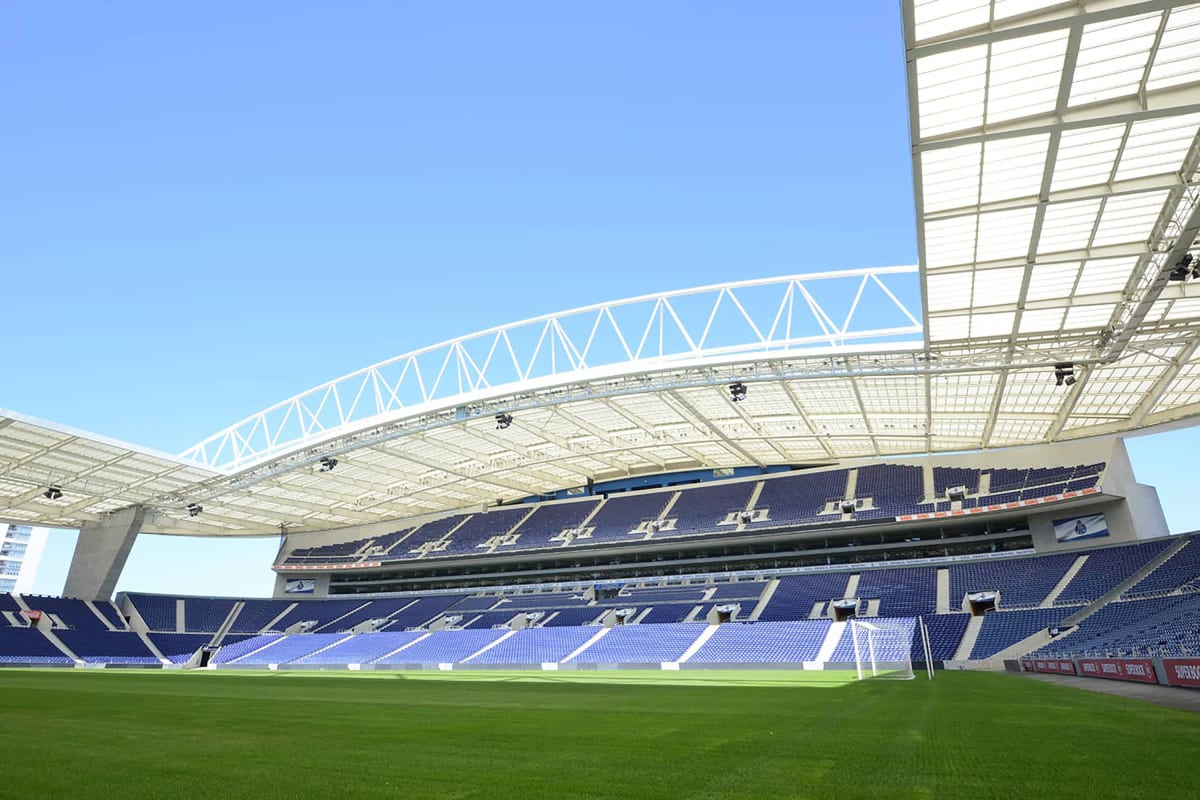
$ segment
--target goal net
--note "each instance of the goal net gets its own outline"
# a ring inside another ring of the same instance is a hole
[[[860,680],[867,678],[894,679],[914,679],[911,656],[912,643],[915,632],[915,621],[862,621],[853,618],[850,623],[857,673]]]

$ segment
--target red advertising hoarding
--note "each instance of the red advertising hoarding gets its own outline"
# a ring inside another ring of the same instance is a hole
[[[1076,675],[1074,663],[1070,660],[1056,659],[1036,659],[1034,663],[1034,669],[1038,672],[1072,675]]]
[[[1200,659],[1194,658],[1176,658],[1172,659],[1162,659],[1168,683],[1173,686],[1179,686],[1200,688]]]
[[[1080,674],[1084,676],[1151,683],[1159,683],[1151,659],[1106,659],[1079,659]]]

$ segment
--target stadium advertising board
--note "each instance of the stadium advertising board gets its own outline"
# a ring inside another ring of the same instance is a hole
[[[287,579],[285,586],[285,594],[310,594],[315,592],[315,579]]]
[[[1163,659],[1163,664],[1166,674],[1168,684],[1175,686],[1180,686],[1200,688],[1200,659],[1194,658],[1176,658],[1172,659]]]
[[[1076,674],[1074,663],[1070,660],[1052,659],[1035,659],[1034,666],[1035,671],[1040,672],[1072,675]]]
[[[1158,683],[1153,663],[1150,659],[1079,659],[1080,675],[1094,677],[1151,683]]]
[[[1036,671],[1035,669],[1034,660],[1030,658],[1022,658],[1021,661],[1022,671],[1032,672]]]
[[[1105,515],[1101,513],[1055,520],[1052,523],[1056,539],[1059,543],[1088,539],[1100,538],[1109,536]]]

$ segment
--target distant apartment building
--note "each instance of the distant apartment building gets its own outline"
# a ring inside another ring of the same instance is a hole
[[[36,574],[45,545],[47,534],[46,528],[0,523],[0,593],[27,593],[32,590]]]

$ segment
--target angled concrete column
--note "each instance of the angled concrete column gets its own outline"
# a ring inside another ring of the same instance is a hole
[[[98,599],[111,599],[117,581],[140,530],[145,510],[140,507],[132,507],[115,512],[103,521],[82,526],[70,566],[64,590],[64,596],[91,600]]]

